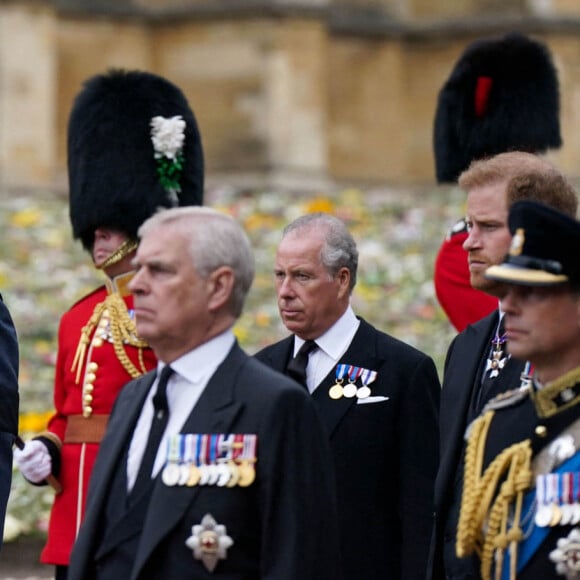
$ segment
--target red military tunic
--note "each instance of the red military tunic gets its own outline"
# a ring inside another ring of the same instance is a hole
[[[71,550],[84,514],[88,482],[109,413],[120,390],[133,377],[156,367],[155,354],[133,335],[133,339],[119,339],[123,334],[119,327],[131,327],[129,315],[133,306],[133,298],[125,287],[132,276],[132,272],[114,279],[77,302],[61,319],[58,337],[58,348],[54,392],[55,413],[48,423],[48,433],[42,433],[61,447],[61,468],[58,478],[63,490],[56,494],[51,512],[47,542],[41,554],[41,562],[56,565],[68,565]],[[86,339],[83,346],[83,328]]]

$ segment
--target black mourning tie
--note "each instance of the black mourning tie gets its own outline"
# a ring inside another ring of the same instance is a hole
[[[162,371],[158,383],[156,392],[152,400],[154,408],[154,415],[152,420],[148,438],[141,463],[131,495],[136,498],[148,486],[151,481],[153,467],[159,446],[169,418],[169,411],[166,393],[168,381],[170,377],[173,373],[173,369],[167,364]]]
[[[290,376],[299,383],[306,387],[306,368],[308,364],[309,354],[313,351],[318,348],[316,342],[311,340],[306,340],[299,350],[295,357],[290,360],[286,369],[286,374]]]

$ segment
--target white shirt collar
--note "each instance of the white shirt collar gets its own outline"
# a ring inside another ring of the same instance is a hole
[[[334,360],[338,360],[346,350],[350,344],[355,333],[359,326],[360,322],[356,317],[350,304],[341,317],[322,335],[315,339],[318,347]],[[294,348],[294,357],[305,341],[299,337],[295,335]]]
[[[201,383],[205,383],[213,374],[226,357],[235,342],[235,337],[231,329],[229,329],[183,355],[171,363],[171,367],[175,372],[193,384]],[[160,374],[166,363],[159,361],[158,366],[158,374]]]

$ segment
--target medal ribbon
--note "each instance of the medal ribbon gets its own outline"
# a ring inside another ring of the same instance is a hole
[[[348,374],[349,376],[349,382],[354,383],[355,383],[361,374],[363,370],[361,367],[351,366],[350,365]]]
[[[244,445],[244,434],[236,434],[234,438],[233,460],[237,463],[239,463],[242,453]]]
[[[243,451],[241,459],[243,460],[247,460],[251,462],[256,460],[256,449],[257,435],[253,434],[244,434],[243,437]]]
[[[349,365],[345,364],[338,364],[335,372],[336,382],[340,384],[343,382],[344,377],[347,373],[347,371],[349,367]]]
[[[179,435],[173,435],[167,439],[167,462],[178,463],[181,459],[181,451],[180,446],[181,444]]]

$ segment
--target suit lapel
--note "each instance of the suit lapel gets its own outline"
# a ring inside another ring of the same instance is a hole
[[[330,387],[336,382],[335,373],[336,365],[327,376],[317,387],[312,395],[328,434],[331,437],[341,420],[347,412],[357,401],[356,397],[350,398],[343,397],[336,400],[331,399],[328,393]],[[337,364],[350,364],[368,369],[375,370],[379,362],[376,354],[374,329],[361,318],[359,327],[349,347]]]
[[[445,401],[450,404],[441,405],[440,423],[443,427],[441,431],[441,448],[442,452],[440,470],[443,479],[442,483],[438,482],[436,492],[436,502],[439,503],[439,493],[446,494],[449,490],[449,483],[455,475],[457,465],[463,444],[463,438],[466,427],[466,419],[468,415],[481,361],[490,345],[489,338],[497,323],[498,312],[497,311],[477,323],[466,328],[463,340],[459,341],[453,353],[454,366],[445,370],[452,376],[449,383],[444,380],[442,396]]]
[[[289,360],[293,353],[294,335],[290,335],[267,349],[262,357],[258,356],[264,363],[273,369],[284,374]]]
[[[103,463],[103,469],[93,473],[99,484],[94,483],[93,488],[99,491],[103,498],[108,488],[108,483],[112,480],[115,470],[119,468],[126,468],[125,453],[127,442],[130,441],[146,397],[156,377],[156,372],[153,371],[138,379],[132,384],[125,387],[124,394],[117,399],[112,419],[107,431],[106,437],[101,445],[106,450],[107,461]]]
[[[87,510],[87,521],[86,530],[99,530],[97,520],[105,510],[106,498],[117,469],[126,469],[125,454],[127,443],[131,438],[145,399],[156,376],[156,372],[151,372],[127,385],[117,400],[105,437],[101,443],[100,452],[91,476],[89,502],[98,505],[97,509]],[[101,538],[93,537],[86,540],[93,545],[101,541]],[[88,519],[92,517],[92,522]]]
[[[242,404],[234,400],[234,388],[242,366],[247,359],[247,355],[236,344],[212,377],[185,423],[181,431],[183,433],[229,433],[234,422],[243,408]],[[165,486],[158,475],[153,490],[132,576],[136,577],[149,555],[167,533],[176,525],[200,490],[199,486],[180,488],[179,493],[169,487]]]

